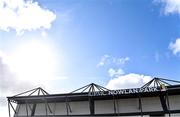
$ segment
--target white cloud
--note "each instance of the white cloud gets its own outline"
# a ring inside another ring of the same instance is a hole
[[[41,35],[43,38],[47,38],[47,32],[43,31],[42,30]]]
[[[176,13],[180,14],[180,0],[155,0],[156,2],[163,3],[164,9],[164,13],[167,14],[171,14]]]
[[[33,2],[33,0],[0,0],[0,29],[6,31],[10,31],[8,30],[12,29],[16,30],[17,34],[21,34],[25,31],[30,31],[38,29],[48,29],[51,27],[51,23],[56,19],[56,15],[51,11],[47,9],[42,8],[37,2]]]
[[[146,83],[152,79],[152,77],[150,76],[143,75],[139,74],[131,73],[129,74],[123,75],[116,78],[111,79],[108,83],[106,87],[109,89],[115,89],[130,88],[138,88],[142,86]]]
[[[8,96],[12,96],[25,91],[38,87],[41,87],[46,90],[48,89],[48,93],[50,91],[56,91],[56,93],[58,89],[57,86],[55,86],[52,84],[60,81],[58,80],[65,80],[69,77],[63,76],[50,77],[49,79],[43,78],[45,77],[40,78],[35,75],[33,72],[34,77],[29,77],[32,79],[26,79],[28,76],[29,75],[24,76],[25,79],[20,79],[15,71],[12,71],[11,64],[9,60],[9,56],[6,56],[6,54],[0,50],[0,115],[3,117],[8,117],[7,105],[7,101],[6,97]],[[49,67],[47,64],[44,66]],[[38,71],[41,71],[39,68]],[[26,69],[25,66],[24,69]],[[33,81],[36,80],[36,82]],[[36,79],[33,78],[35,77]],[[49,90],[52,89],[54,90]],[[13,110],[12,113],[13,115]],[[32,62],[31,64],[33,64]],[[19,63],[18,65],[20,65]],[[22,63],[22,60],[21,61]]]
[[[24,79],[21,79],[16,71],[15,72],[11,67],[12,64],[9,58],[14,58],[11,56],[7,56],[5,55],[7,54],[0,50],[0,115],[3,117],[8,117],[7,106],[7,101],[6,97],[8,96],[12,96],[24,91],[32,89],[36,87],[41,87],[45,89],[46,91],[48,88],[48,92],[51,91],[56,91],[58,88],[54,84],[60,80],[65,80],[69,78],[66,76],[50,76],[47,78],[45,78],[50,70],[52,69],[47,63],[47,61],[43,64],[43,68],[45,65],[47,69],[48,68],[51,69],[47,71],[41,72],[42,69],[37,66],[37,62],[32,68],[29,73],[30,74],[24,74],[24,73],[28,71],[23,72],[25,71],[21,70],[21,71],[24,75]],[[22,69],[26,69],[30,67],[26,64],[32,60],[28,54],[25,54],[21,51],[22,56],[20,57],[17,57],[17,66],[22,66],[20,65],[25,64]],[[37,74],[34,73],[33,72],[33,77],[32,74],[33,68],[35,69],[37,68]],[[44,77],[38,77],[39,72],[40,73],[42,72],[42,75],[45,74]],[[40,55],[45,54],[49,52],[45,49],[47,51],[39,52],[42,54]],[[34,57],[33,59],[37,60],[40,58],[38,57],[38,59],[34,58],[37,57],[38,56],[32,56]],[[20,50],[26,50],[24,51],[28,52],[27,49],[24,48]],[[43,57],[43,59],[39,62],[43,62],[42,60],[45,60],[44,58],[46,58],[48,57]],[[42,47],[38,45],[37,47],[40,49]],[[22,57],[26,56],[27,58],[22,59]],[[48,58],[48,61],[49,62],[52,60]],[[28,60],[26,62],[22,61],[24,60]],[[35,49],[37,53],[37,51],[39,49]],[[35,63],[33,62],[32,62],[31,65]],[[30,52],[28,53],[33,53],[34,52]],[[51,55],[51,56],[53,55],[49,54],[47,55]],[[34,47],[29,48],[30,49]],[[54,89],[52,90],[49,89]],[[19,60],[19,64],[18,62]]]
[[[33,84],[32,84],[28,82],[23,82],[19,80],[18,79],[14,73],[10,70],[9,66],[7,59],[5,55],[1,50],[0,53],[0,112],[3,117],[8,117],[7,105],[7,101],[6,97],[12,95],[13,95],[22,91],[31,89],[33,86],[34,88]]]
[[[130,58],[128,57],[124,57],[126,58],[114,58],[114,63],[119,64],[124,64],[130,60]]]
[[[175,42],[173,43],[172,41],[169,45],[169,49],[172,50],[173,54],[178,55],[176,54],[180,53],[180,38],[177,38]]]
[[[109,62],[109,60],[110,56],[108,55],[103,55],[101,58],[100,62],[97,64],[97,67],[99,67],[103,66]]]
[[[8,62],[5,57],[0,55],[0,81],[1,79],[0,86],[0,97],[9,95],[10,94],[13,92],[15,93],[16,92],[22,91],[26,89],[32,88],[34,86],[29,82],[21,81],[17,78],[15,73],[12,71],[11,70],[9,64],[6,62]],[[25,85],[20,85],[23,84]],[[1,93],[2,92],[4,93]]]
[[[124,74],[124,71],[120,68],[116,70],[117,69],[110,68],[108,71],[110,77],[116,77]]]
[[[104,55],[102,56],[100,61],[97,65],[97,67],[100,67],[111,64],[120,65],[122,65],[129,61],[131,59],[128,57],[124,57],[120,58],[111,56],[106,54],[107,55]]]

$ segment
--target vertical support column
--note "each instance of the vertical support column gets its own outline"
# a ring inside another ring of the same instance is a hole
[[[45,102],[45,107],[46,117],[47,115],[47,104]]]
[[[140,94],[138,97],[139,97],[139,108],[141,112],[141,117],[143,117],[142,108],[142,102]]]
[[[34,103],[32,108],[31,115],[32,116],[34,116],[36,108],[36,104]]]
[[[56,103],[55,101],[53,111],[53,115],[57,114],[55,113],[56,111]]]
[[[119,100],[117,99],[115,100],[116,104],[116,112],[118,116],[120,114],[119,101]]]
[[[47,99],[44,98],[45,102],[45,106],[46,116],[50,115],[48,113],[48,109],[49,111],[52,115],[52,111],[48,103]]]
[[[28,117],[28,112],[27,101],[25,102],[26,104],[26,109],[27,117]]]
[[[10,100],[8,98],[8,107],[9,117],[11,117],[10,106]]]
[[[115,114],[117,109],[116,108],[116,100],[113,94],[113,102],[114,108],[114,112]]]
[[[66,107],[67,115],[69,115],[69,111],[71,114],[72,111],[70,106],[69,103],[68,97],[67,96],[65,100],[66,102]]]
[[[93,97],[89,97],[89,105],[90,111],[90,115],[94,115],[94,102]]]
[[[168,91],[166,91],[166,99],[168,107],[168,111],[169,117],[171,117],[170,107],[169,102]]]
[[[17,117],[20,109],[20,105],[18,104],[17,104],[16,111],[16,115]]]
[[[166,113],[168,112],[168,108],[166,104],[166,96],[162,91],[161,94],[159,96],[162,108],[165,114]]]

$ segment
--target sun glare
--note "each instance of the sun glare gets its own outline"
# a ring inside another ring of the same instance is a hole
[[[13,70],[21,80],[24,80],[34,82],[42,82],[47,80],[53,77],[55,72],[56,66],[56,58],[54,52],[52,48],[49,43],[44,43],[37,41],[30,41],[32,42],[28,42],[20,46],[16,49],[14,51],[11,58],[11,65]]]

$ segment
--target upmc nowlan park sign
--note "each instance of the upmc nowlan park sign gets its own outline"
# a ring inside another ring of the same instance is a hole
[[[144,88],[140,88],[126,89],[115,90],[101,91],[89,92],[89,94],[87,95],[92,96],[101,96],[112,95],[116,95],[131,94],[140,93],[151,92],[166,91],[166,89],[162,89],[159,87],[146,87]]]

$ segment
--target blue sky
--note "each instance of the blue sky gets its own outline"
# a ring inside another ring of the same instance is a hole
[[[111,88],[120,88],[137,87],[143,84],[153,77],[159,77],[177,80],[180,80],[180,16],[180,2],[175,0],[106,0],[42,0],[27,2],[23,0],[17,0],[17,2],[13,2],[9,0],[5,1],[1,0],[0,5],[0,66],[2,70],[0,74],[1,83],[0,84],[0,96],[2,101],[6,95],[13,95],[17,93],[37,86],[41,86],[52,93],[56,93],[70,91],[92,82]],[[4,102],[2,108],[0,111],[4,111]],[[3,95],[1,92],[8,92]],[[25,86],[20,85],[25,83]]]
[[[108,81],[110,79],[107,72],[110,67],[116,69],[120,68],[124,69],[125,73],[129,73],[146,74],[146,75],[163,77],[173,79],[178,79],[180,74],[179,69],[179,59],[178,55],[173,55],[172,50],[169,49],[170,42],[174,42],[179,36],[179,14],[170,14],[164,15],[162,3],[156,3],[148,0],[130,1],[117,0],[109,1],[101,0],[97,2],[93,1],[60,1],[60,3],[54,4],[50,4],[49,8],[57,12],[57,18],[49,32],[49,34],[55,42],[60,51],[61,48],[67,61],[65,73],[71,77],[73,82],[79,83],[78,78],[83,82],[99,82],[105,85]],[[96,67],[102,56],[107,55],[117,58],[129,57],[131,59],[124,66],[113,64],[101,67]],[[61,12],[66,13],[66,21],[62,22],[63,16],[58,17]],[[46,5],[46,1],[42,1],[42,4]]]

